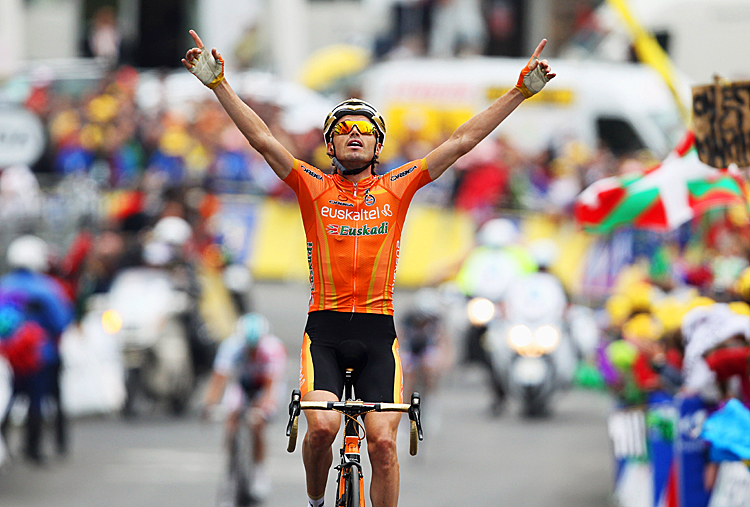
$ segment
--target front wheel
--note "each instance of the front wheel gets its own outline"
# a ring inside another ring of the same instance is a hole
[[[364,507],[364,503],[360,504],[360,484],[359,471],[356,466],[349,466],[349,472],[346,479],[345,498],[345,507]]]
[[[229,469],[230,491],[234,501],[234,505],[241,507],[252,505],[256,499],[252,496],[253,478],[253,469],[254,465],[252,457],[252,433],[249,427],[247,427],[241,419],[231,444]]]

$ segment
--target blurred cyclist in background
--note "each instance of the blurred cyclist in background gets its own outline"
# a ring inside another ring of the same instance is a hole
[[[422,396],[422,404],[437,387],[442,373],[450,365],[451,357],[451,347],[442,322],[443,310],[438,292],[434,289],[424,288],[415,293],[413,305],[405,313],[402,322],[400,337],[400,345],[404,371],[404,383],[406,392],[419,391]]]
[[[54,347],[44,364],[45,373],[28,380],[26,390],[32,392],[31,396],[33,402],[30,406],[27,418],[27,457],[40,463],[43,459],[39,448],[42,426],[41,398],[43,394],[50,393],[55,403],[55,421],[57,452],[62,455],[67,452],[67,425],[61,399],[60,382],[62,367],[59,351],[60,338],[63,332],[73,319],[73,306],[60,285],[52,278],[44,273],[49,269],[49,248],[45,241],[36,236],[26,235],[13,240],[9,245],[6,255],[10,272],[0,278],[0,296],[14,301],[20,304],[23,319],[35,322],[48,336]],[[49,385],[49,389],[39,384]]]
[[[542,41],[520,74],[517,84],[489,107],[460,126],[446,141],[422,158],[408,163],[382,176],[375,171],[386,134],[385,120],[372,105],[354,97],[337,105],[324,120],[325,150],[331,161],[330,173],[295,158],[256,113],[238,97],[224,77],[224,60],[215,49],[209,51],[194,31],[189,31],[197,47],[188,50],[182,64],[211,90],[252,147],[262,155],[276,175],[295,192],[302,215],[306,235],[311,294],[301,358],[300,390],[305,401],[339,401],[343,391],[345,360],[340,353],[345,343],[367,351],[366,362],[355,374],[354,390],[359,398],[372,402],[403,402],[403,379],[393,316],[393,292],[402,231],[407,210],[416,191],[441,176],[448,168],[490,134],[521,102],[539,92],[554,75],[546,60],[538,60],[547,40]],[[400,473],[395,445],[401,413],[369,413],[364,422],[372,474],[370,496],[374,507],[395,507],[398,503]],[[323,506],[328,475],[333,459],[332,446],[340,429],[341,418],[338,413],[309,411],[305,414],[308,426],[302,447],[309,506]]]
[[[259,313],[247,313],[238,319],[234,334],[223,341],[218,350],[206,393],[204,405],[204,418],[208,417],[210,410],[224,399],[230,411],[226,421],[226,444],[229,449],[239,425],[248,419],[241,417],[246,410],[250,410],[250,422],[253,436],[254,466],[253,496],[264,499],[270,489],[270,480],[265,465],[265,429],[267,422],[277,413],[279,397],[283,396],[287,354],[285,347],[279,338],[271,334],[268,320]]]

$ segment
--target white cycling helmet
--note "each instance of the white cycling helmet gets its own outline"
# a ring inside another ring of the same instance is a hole
[[[342,116],[353,115],[363,115],[369,118],[375,127],[378,134],[378,143],[383,144],[385,139],[386,131],[385,121],[378,111],[370,104],[362,100],[354,98],[350,98],[338,104],[327,116],[325,121],[323,130],[325,142],[330,143],[332,138],[331,131],[333,127]]]
[[[167,244],[173,246],[182,246],[189,240],[192,235],[192,228],[188,222],[182,218],[174,216],[169,216],[159,220],[154,227],[153,232],[153,236],[155,241]]]
[[[503,218],[498,218],[490,220],[483,224],[478,233],[477,238],[479,244],[486,247],[500,248],[508,246],[516,242],[518,238],[519,232],[516,226],[511,220]]]
[[[555,263],[559,255],[559,248],[557,244],[554,240],[547,238],[534,241],[529,247],[529,253],[539,268],[549,268]]]
[[[26,269],[36,272],[45,272],[49,267],[49,248],[46,242],[37,236],[30,235],[26,235],[15,239],[9,244],[6,256],[7,265],[12,269]]]

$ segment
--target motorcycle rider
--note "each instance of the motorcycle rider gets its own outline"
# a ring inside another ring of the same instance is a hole
[[[554,389],[568,384],[575,374],[578,357],[582,354],[574,344],[568,323],[568,299],[564,287],[558,278],[549,271],[557,257],[559,249],[551,238],[533,241],[528,248],[529,255],[537,267],[536,271],[516,278],[508,286],[504,303],[504,317],[507,331],[492,334],[487,349],[490,356],[490,381],[495,397],[491,407],[495,416],[503,410],[507,393],[523,393],[524,409],[528,415],[542,415],[548,412],[547,400]],[[534,384],[535,394],[528,394],[523,388],[519,391],[516,379],[520,371],[516,369],[530,363],[515,362],[516,353],[525,358],[530,353],[532,357],[545,357],[544,380],[537,379]],[[526,346],[522,346],[514,339],[508,342],[514,331],[523,329],[534,336],[530,345],[536,348],[534,352]],[[555,336],[547,345],[542,345],[537,335],[543,329],[547,329],[546,336]],[[541,353],[538,347],[547,347]]]
[[[192,227],[184,218],[177,216],[165,216],[157,221],[153,229],[150,240],[144,247],[144,258],[149,265],[164,267],[170,271],[172,281],[179,290],[183,290],[188,295],[189,307],[184,314],[185,324],[188,334],[194,370],[198,376],[209,371],[215,354],[215,346],[200,310],[202,290],[196,271],[196,266],[191,254]]]
[[[30,380],[29,389],[51,395],[55,403],[55,419],[56,441],[58,454],[64,455],[67,451],[67,423],[61,401],[60,382],[62,363],[59,352],[60,339],[63,332],[73,319],[73,309],[72,304],[61,287],[54,279],[47,275],[49,249],[47,243],[37,236],[27,235],[15,239],[9,244],[5,259],[11,271],[0,278],[0,295],[4,298],[20,302],[24,319],[34,322],[40,326],[53,342],[54,350],[45,368],[50,381],[48,391],[38,384],[45,382],[43,376]],[[39,462],[43,460],[39,447],[40,443],[42,423],[41,402],[30,407],[26,422],[28,435],[26,454],[32,461]]]
[[[207,418],[212,408],[224,398],[229,406],[230,413],[226,420],[226,444],[231,448],[238,425],[247,421],[240,416],[249,408],[253,443],[254,478],[252,495],[259,499],[265,497],[270,489],[270,482],[265,465],[266,450],[264,432],[267,422],[277,413],[279,396],[283,394],[287,355],[286,349],[281,340],[270,332],[270,324],[262,314],[250,312],[245,314],[238,319],[235,332],[221,343],[217,352],[205,397],[203,416]]]
[[[477,234],[477,246],[469,254],[461,266],[456,279],[456,284],[467,297],[480,297],[485,298],[496,304],[504,300],[508,287],[521,275],[534,271],[535,266],[529,254],[517,244],[519,232],[515,224],[508,218],[496,218],[483,223]],[[486,326],[471,326],[466,337],[465,362],[476,361],[489,366],[488,359],[481,343],[482,337],[486,330]]]
[[[557,258],[559,249],[553,239],[542,239],[532,242],[528,249],[531,258],[537,266],[536,271],[515,279],[509,286],[508,293],[513,295],[506,300],[506,310],[508,314],[528,313],[530,311],[534,311],[539,314],[544,313],[548,319],[562,320],[568,302],[568,298],[564,287],[558,277],[551,273],[550,269]]]

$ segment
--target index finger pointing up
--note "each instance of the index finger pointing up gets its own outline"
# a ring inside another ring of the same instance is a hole
[[[189,32],[195,43],[198,48],[202,49],[205,47],[203,43],[197,33],[193,30],[189,30]]]
[[[532,55],[532,59],[535,59],[539,57],[547,43],[547,39],[542,39]]]

